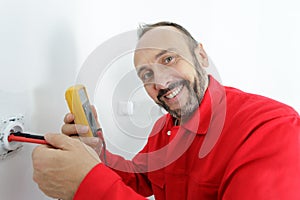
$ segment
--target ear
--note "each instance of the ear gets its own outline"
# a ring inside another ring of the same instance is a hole
[[[198,58],[198,60],[202,67],[208,67],[209,65],[208,57],[204,49],[202,44],[200,42],[198,46],[195,50],[195,54]]]

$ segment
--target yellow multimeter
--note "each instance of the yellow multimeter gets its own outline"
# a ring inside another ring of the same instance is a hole
[[[92,111],[88,96],[86,90],[86,88],[82,85],[74,85],[67,89],[65,93],[65,97],[70,111],[74,116],[74,120],[75,124],[79,124],[89,126],[89,131],[87,135],[85,136],[94,137],[98,137],[97,132],[97,126],[95,117]]]

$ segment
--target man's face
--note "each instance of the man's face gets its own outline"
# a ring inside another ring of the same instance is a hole
[[[203,70],[200,66],[197,56],[190,49],[186,39],[183,36],[183,34],[173,27],[165,27],[161,28],[155,28],[145,33],[140,40],[136,48],[134,61],[139,78],[143,81],[145,89],[151,98],[159,105],[163,107],[173,116],[177,118],[182,118],[189,117],[195,110],[198,106],[203,96],[204,90],[205,90],[203,80],[199,72],[199,70]],[[200,69],[197,71],[195,68]]]

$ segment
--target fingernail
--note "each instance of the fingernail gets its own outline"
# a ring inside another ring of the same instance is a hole
[[[87,133],[89,129],[88,126],[80,125],[76,125],[76,129],[78,133],[79,134],[83,134]]]
[[[71,114],[70,114],[67,116],[68,120],[69,121],[73,121],[74,119],[73,115]]]

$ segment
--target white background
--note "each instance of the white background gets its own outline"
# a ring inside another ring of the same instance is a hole
[[[20,113],[25,114],[27,130],[43,134],[47,132],[59,132],[64,114],[68,111],[64,98],[64,93],[67,87],[74,84],[76,74],[86,59],[94,49],[113,36],[136,28],[140,22],[151,23],[165,20],[179,23],[192,33],[197,40],[201,42],[217,68],[223,84],[233,86],[252,93],[256,93],[276,99],[292,106],[299,112],[300,108],[299,94],[300,88],[300,63],[299,56],[300,38],[300,3],[296,0],[231,0],[165,1],[157,0],[147,1],[135,0],[131,1],[115,0],[106,1],[92,0],[88,1],[78,0],[0,0],[0,118]],[[34,146],[26,144],[19,154],[7,160],[0,160],[0,200],[35,199],[47,199],[32,181],[31,150]],[[97,109],[101,110],[101,104]]]

